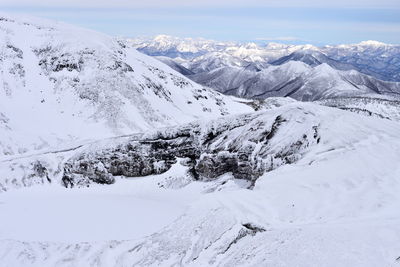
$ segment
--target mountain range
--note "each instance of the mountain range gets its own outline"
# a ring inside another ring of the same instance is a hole
[[[196,62],[196,57],[203,62],[202,56],[211,53],[217,53],[219,58],[230,58],[230,62],[242,62],[243,66],[253,63],[263,64],[266,66],[281,58],[296,52],[308,51],[312,51],[316,53],[321,53],[330,59],[344,64],[365,74],[370,75],[382,80],[391,81],[400,81],[400,45],[395,45],[374,41],[365,41],[355,44],[329,45],[318,47],[309,44],[305,45],[291,45],[276,43],[258,44],[252,43],[225,42],[192,38],[180,38],[164,35],[160,35],[153,38],[129,39],[127,40],[140,51],[151,56],[164,56],[176,59],[180,63],[186,60],[186,64],[194,64],[190,62]]]
[[[368,41],[357,44],[317,47],[310,45],[287,45],[271,43],[263,46],[252,43],[242,44],[190,39],[182,39],[165,36],[159,36],[148,41],[128,40],[138,50],[151,55],[163,56],[162,62],[168,62],[164,57],[169,57],[169,65],[196,82],[208,86],[226,94],[249,98],[265,98],[271,96],[290,96],[299,100],[307,101],[330,97],[368,94],[372,93],[381,94],[398,95],[400,86],[398,82],[400,70],[400,46],[386,44],[374,41]]]

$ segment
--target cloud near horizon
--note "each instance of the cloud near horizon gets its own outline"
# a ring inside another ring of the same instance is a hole
[[[106,0],[47,0],[2,0],[0,6],[1,7],[60,7],[93,8],[144,8],[148,7],[161,8],[190,7],[208,8],[217,7],[301,7],[324,8],[381,8],[393,8],[400,9],[400,0],[338,0],[332,1],[310,0],[217,0],[219,1],[211,0],[148,0],[144,1],[134,0],[116,0],[112,1]]]

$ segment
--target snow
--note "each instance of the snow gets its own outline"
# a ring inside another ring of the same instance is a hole
[[[0,223],[0,239],[9,239],[29,241],[73,242],[138,239],[157,231],[171,222],[184,211],[187,205],[192,202],[199,196],[202,186],[195,183],[179,190],[159,187],[159,183],[165,182],[170,176],[178,178],[185,174],[185,168],[178,164],[162,175],[138,178],[124,179],[120,178],[117,183],[106,187],[100,185],[72,190],[61,187],[58,183],[36,187],[25,188],[0,195],[0,212],[2,216]]]
[[[8,191],[0,195],[2,220],[0,248],[4,266],[87,266],[93,264],[97,266],[117,266],[136,265],[143,266],[174,265],[197,266],[258,266],[263,265],[284,266],[396,266],[400,249],[399,220],[398,211],[400,207],[400,169],[397,163],[400,158],[400,123],[388,120],[368,117],[315,104],[292,101],[282,101],[283,105],[262,112],[199,123],[203,129],[229,123],[235,125],[246,117],[247,125],[226,130],[226,141],[222,138],[214,141],[223,147],[233,142],[246,143],[243,138],[256,138],[255,126],[268,121],[280,114],[287,120],[269,144],[269,149],[279,152],[285,145],[303,134],[309,125],[318,125],[319,142],[308,146],[296,162],[279,166],[260,177],[251,191],[245,181],[234,180],[229,173],[208,182],[192,181],[186,176],[186,168],[177,163],[165,174],[140,178],[118,179],[114,185],[93,185],[87,188],[64,189],[55,184]],[[100,146],[113,146],[114,140]],[[118,142],[129,140],[125,137]]]

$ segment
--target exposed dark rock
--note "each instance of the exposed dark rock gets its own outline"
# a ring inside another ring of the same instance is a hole
[[[34,174],[32,174],[41,178],[46,178],[48,182],[51,182],[51,179],[49,177],[48,171],[46,167],[42,165],[44,164],[39,161],[37,161],[33,164],[33,168]]]
[[[108,67],[108,69],[113,70],[121,70],[123,72],[134,72],[133,68],[131,66],[124,62],[120,61],[115,61],[113,65]]]
[[[264,228],[256,226],[250,223],[245,223],[247,224],[242,224],[243,228],[239,230],[238,234],[232,242],[230,242],[223,252],[224,253],[228,251],[232,246],[233,245],[240,241],[243,238],[247,236],[253,236],[257,234],[258,232],[262,232],[266,231]]]

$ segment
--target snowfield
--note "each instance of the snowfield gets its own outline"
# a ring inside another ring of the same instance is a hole
[[[25,188],[0,195],[1,214],[10,216],[2,216],[0,234],[2,238],[31,241],[74,242],[137,239],[153,233],[172,221],[183,212],[186,206],[200,195],[198,182],[181,190],[167,190],[159,186],[158,183],[167,182],[169,177],[180,178],[184,179],[182,165],[176,165],[171,170],[160,177],[153,177],[121,179],[116,183],[108,187],[97,185],[85,188],[79,188],[72,190],[62,187],[58,184],[40,186]],[[182,181],[179,180],[175,182],[179,186]]]
[[[320,142],[312,143],[301,152],[296,162],[277,166],[256,179],[254,184],[249,179],[236,179],[228,172],[219,177],[196,182],[189,174],[188,165],[179,160],[165,173],[139,178],[117,178],[113,185],[97,185],[81,188],[64,189],[54,176],[51,185],[35,185],[29,188],[8,190],[0,195],[0,212],[5,219],[1,220],[0,266],[254,266],[397,266],[400,253],[399,214],[400,168],[397,163],[400,158],[400,125],[390,120],[360,115],[314,104],[294,102],[252,115],[231,117],[209,123],[200,122],[202,129],[214,128],[224,130],[209,145],[217,144],[226,136],[235,136],[241,140],[246,136],[253,136],[253,142],[258,143],[258,136],[280,115],[286,119],[267,143],[267,147],[289,139],[301,135],[309,121],[317,125]],[[130,141],[129,136],[119,140],[90,146],[74,152],[63,152],[75,154],[87,153],[87,149],[97,154],[109,147]],[[235,120],[247,120],[243,125],[256,125],[263,120],[267,124],[252,134],[246,126],[232,129],[221,127],[226,122]],[[263,154],[255,149],[253,156],[263,158]],[[275,148],[277,153],[287,145],[283,144]],[[186,127],[177,127],[175,131],[181,131]],[[165,129],[170,137],[172,129]]]

